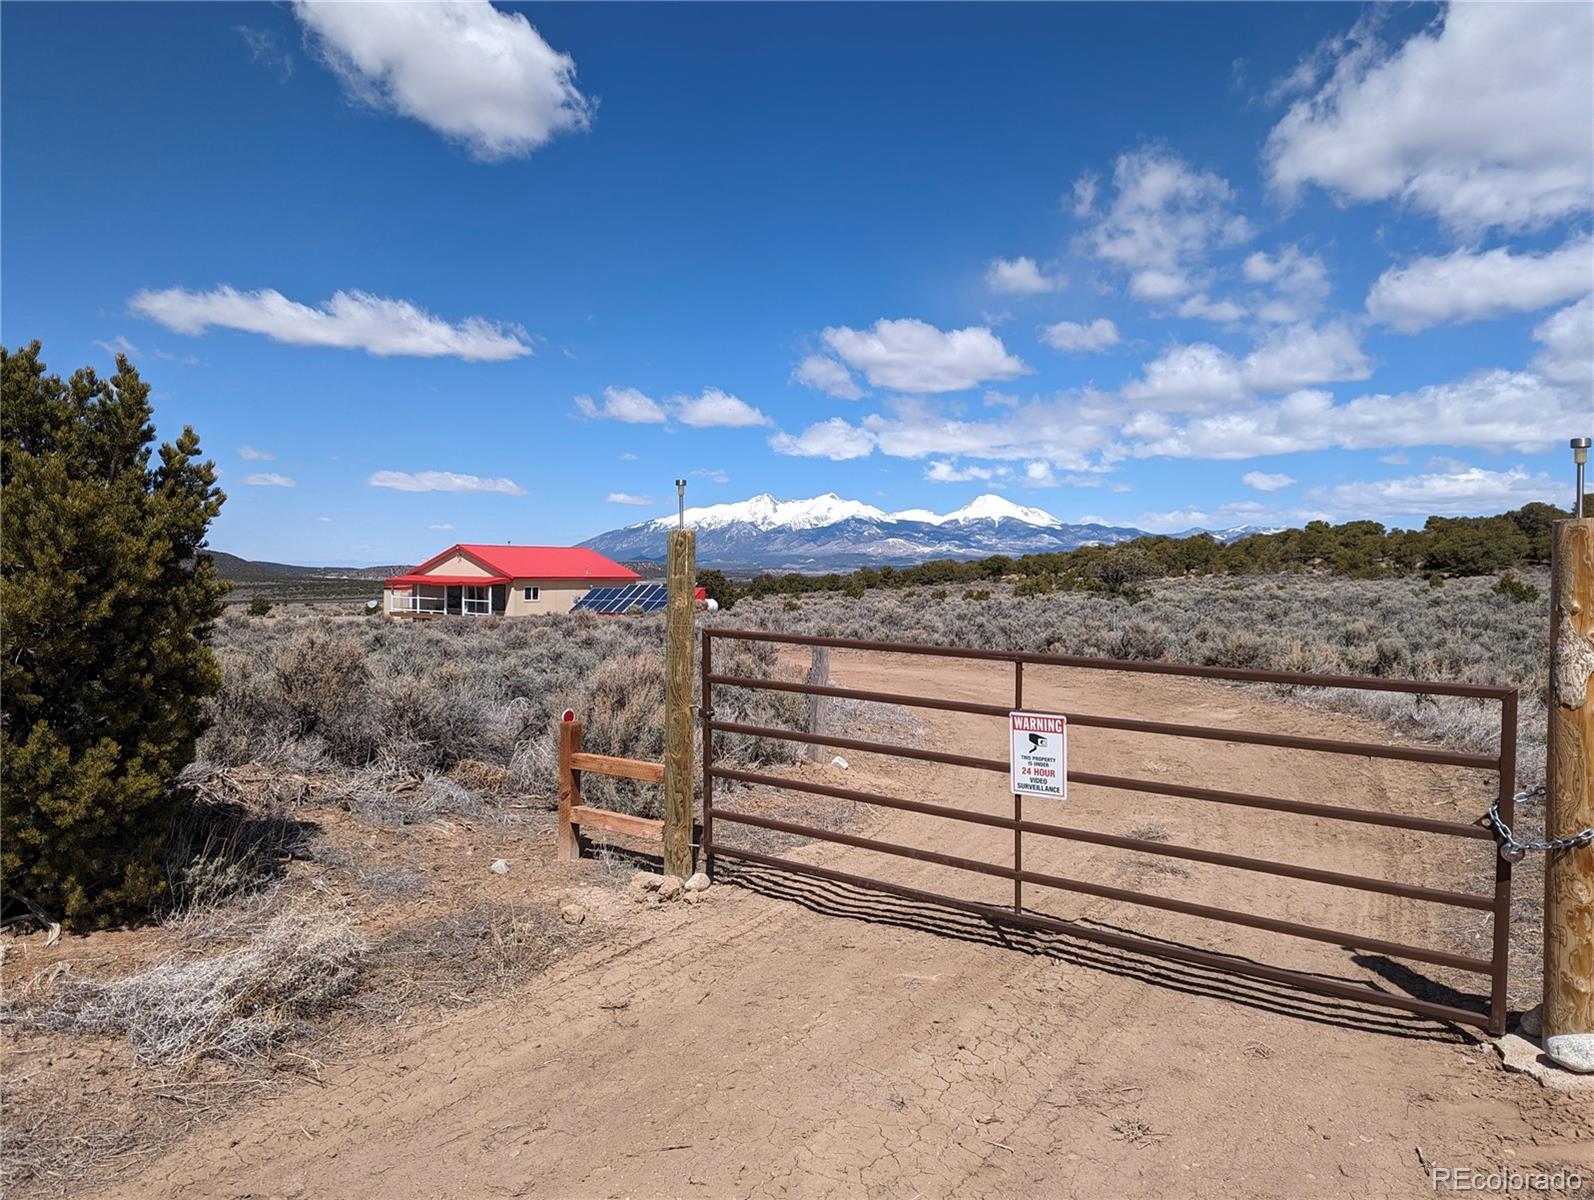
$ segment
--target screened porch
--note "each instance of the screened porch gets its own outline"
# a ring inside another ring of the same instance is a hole
[[[390,589],[389,613],[422,617],[435,617],[449,615],[478,616],[500,615],[505,612],[508,594],[508,582],[488,582],[478,583],[419,583],[393,584]]]

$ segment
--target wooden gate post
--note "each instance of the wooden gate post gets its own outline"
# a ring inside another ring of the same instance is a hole
[[[580,775],[572,765],[573,756],[582,750],[582,724],[575,720],[565,720],[559,726],[558,799],[558,830],[555,856],[561,859],[574,860],[580,857],[579,841],[572,822],[572,807],[581,804]]]
[[[1594,597],[1594,517],[1561,521],[1552,526],[1551,673],[1546,802],[1546,836],[1551,839],[1569,836],[1594,825],[1594,782],[1590,760],[1594,751]],[[1545,1054],[1558,1064],[1575,1071],[1594,1072],[1594,844],[1549,852],[1545,875],[1543,1035]]]
[[[830,679],[830,646],[813,646],[811,650],[811,660],[806,682],[811,685],[828,686]],[[820,735],[824,732],[827,697],[809,694],[805,696],[806,706],[806,731],[812,735]],[[811,743],[806,746],[804,757],[809,761],[823,761],[827,754],[833,754],[832,750],[818,744]]]
[[[693,871],[693,730],[692,697],[694,639],[695,530],[677,529],[668,532],[666,635],[666,692],[663,820],[664,864],[666,873],[685,880]]]

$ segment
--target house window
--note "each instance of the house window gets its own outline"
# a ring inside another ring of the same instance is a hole
[[[462,611],[468,615],[490,615],[491,608],[489,588],[485,586],[465,585],[462,589]]]
[[[524,588],[524,599],[529,602],[536,602],[540,600],[540,587],[534,586],[528,586]]]

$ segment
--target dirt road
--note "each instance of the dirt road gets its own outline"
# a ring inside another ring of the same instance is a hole
[[[1124,954],[1060,937],[1005,934],[978,920],[828,884],[746,870],[700,907],[637,908],[625,931],[511,996],[406,1034],[396,1052],[331,1066],[324,1079],[189,1139],[109,1195],[142,1197],[1075,1196],[1415,1196],[1433,1193],[1423,1164],[1490,1169],[1572,1165],[1594,1180],[1594,1133],[1586,1103],[1501,1071],[1488,1044],[1432,1022]],[[1375,875],[1483,889],[1489,845],[1162,798],[1079,788],[1066,803],[1071,823]],[[1070,762],[1081,769],[1179,779],[1283,796],[1472,819],[1485,803],[1486,778],[1437,768],[1079,729],[1070,736]],[[1435,946],[1453,945],[1457,909],[1028,837],[1026,866]],[[1025,681],[1030,704],[1238,726],[1389,740],[1380,730],[1198,682],[1034,672]],[[1391,965],[1330,946],[1033,889],[1025,898],[1036,909],[1401,990],[1484,985],[1483,979]],[[798,768],[851,786],[1004,812],[1012,806],[1000,776],[858,756],[848,765]],[[850,686],[994,698],[1008,685],[1000,667],[836,654],[834,676]],[[835,867],[992,900],[1011,899],[1011,884],[813,843],[790,853]],[[1007,862],[1012,834],[885,811],[862,827],[894,840]],[[1002,725],[990,719],[925,713],[926,745],[1000,757]]]

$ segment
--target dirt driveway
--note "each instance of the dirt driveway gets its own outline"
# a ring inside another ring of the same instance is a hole
[[[1433,1022],[1134,956],[1062,937],[1005,933],[975,919],[834,885],[742,868],[703,905],[641,909],[633,928],[510,996],[406,1034],[397,1051],[331,1066],[324,1079],[190,1138],[109,1195],[144,1197],[1074,1196],[1401,1197],[1433,1194],[1424,1165],[1520,1170],[1570,1164],[1594,1180],[1594,1134],[1587,1103],[1503,1071],[1486,1042]],[[1449,887],[1485,888],[1489,845],[1162,798],[1079,788],[1067,803],[1070,820],[1090,827]],[[1071,734],[1070,761],[1082,769],[1173,778],[1284,796],[1472,819],[1485,801],[1487,779],[1446,769],[1080,729]],[[1026,866],[1445,948],[1473,944],[1455,909],[1029,837]],[[1028,703],[1198,722],[1388,740],[1379,730],[1205,683],[1034,672],[1025,680]],[[1034,889],[1025,899],[1039,910],[1449,1000],[1448,986],[1483,987],[1483,979],[1401,967],[1331,946]],[[856,787],[1007,812],[1003,779],[970,771],[854,756],[846,770],[826,764],[798,769]],[[836,654],[832,672],[847,686],[993,698],[1007,685],[1000,667]],[[1011,884],[813,843],[793,852],[811,861],[983,899],[1011,899]],[[880,837],[1003,862],[1012,834],[896,812],[869,813],[861,827]],[[986,756],[1003,754],[998,721],[928,712],[924,744]]]

